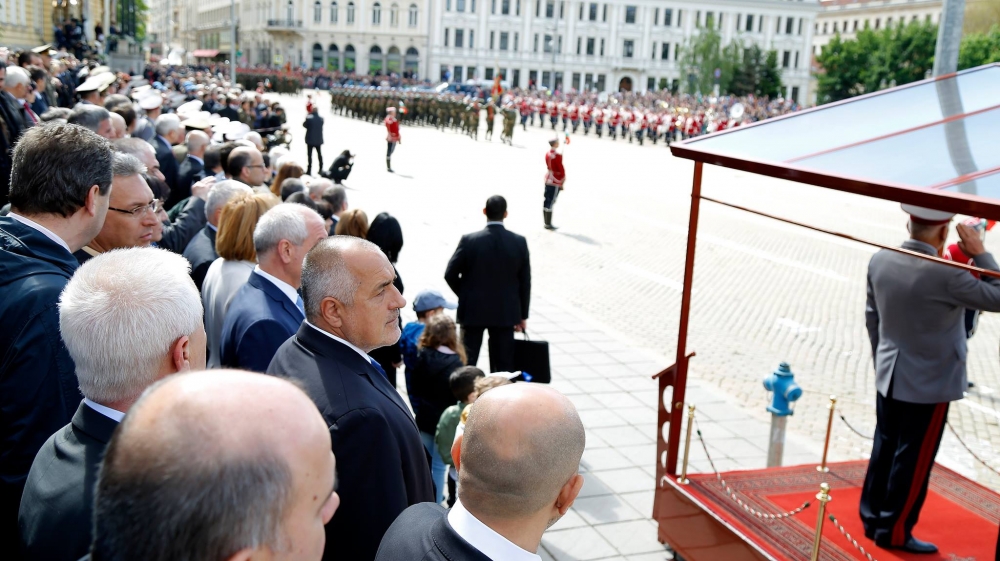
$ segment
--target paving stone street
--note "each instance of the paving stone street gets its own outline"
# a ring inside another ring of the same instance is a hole
[[[349,206],[366,210],[369,219],[386,210],[400,219],[406,242],[397,265],[409,301],[419,290],[434,288],[451,295],[442,273],[461,235],[483,227],[482,207],[488,195],[503,194],[509,202],[508,228],[529,239],[533,283],[529,335],[550,342],[554,384],[576,404],[587,431],[587,447],[581,466],[587,480],[581,498],[543,538],[543,559],[668,559],[651,518],[654,486],[657,386],[651,375],[674,363],[693,164],[671,156],[664,145],[638,145],[575,135],[565,148],[566,186],[555,208],[556,233],[543,230],[541,208],[548,129],[515,130],[513,147],[495,141],[474,141],[455,132],[403,126],[401,143],[393,157],[394,175],[385,172],[385,127],[331,115],[327,93],[317,93],[322,116],[326,119],[324,155],[327,164],[346,147],[357,154],[355,170],[347,181]],[[838,410],[862,433],[871,435],[875,422],[875,395],[871,351],[864,324],[866,269],[875,248],[702,201],[688,351],[693,353],[687,399],[698,407],[698,422],[716,466],[722,470],[765,466],[770,416],[765,410],[769,397],[760,382],[783,361],[789,363],[805,393],[788,422],[785,465],[819,462],[831,394],[838,396]],[[881,243],[897,245],[906,237],[906,218],[897,204],[706,166],[703,195]],[[966,399],[952,405],[948,421],[966,444],[990,465],[1000,467],[1000,358],[1000,318],[984,313],[968,351],[969,378],[975,382]],[[974,460],[947,429],[937,461],[997,490],[1000,479]],[[871,444],[837,419],[831,444],[831,460],[867,458]],[[303,95],[278,97],[287,110],[295,155],[305,164]],[[704,451],[692,445],[691,472],[711,472]],[[1000,234],[994,233],[986,248],[1000,252]],[[415,317],[407,308],[404,323]]]

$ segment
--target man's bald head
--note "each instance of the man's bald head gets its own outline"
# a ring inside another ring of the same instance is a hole
[[[266,548],[278,552],[301,547],[305,541],[287,522],[305,493],[316,505],[310,511],[318,512],[333,490],[333,465],[328,429],[309,397],[289,382],[275,377],[236,371],[210,371],[172,376],[150,387],[130,411],[108,446],[96,492],[94,550],[95,558],[163,560],[182,558],[207,561],[225,559],[242,550]],[[313,536],[306,549],[321,555],[323,536]],[[303,465],[311,475],[302,476]]]
[[[495,519],[516,519],[530,516],[552,507],[561,491],[577,473],[585,444],[584,427],[572,403],[556,390],[546,386],[522,383],[494,388],[477,399],[468,416],[461,452],[461,469],[459,473],[459,499],[476,514]]]

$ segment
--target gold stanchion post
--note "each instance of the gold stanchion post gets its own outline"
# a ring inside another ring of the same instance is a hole
[[[828,404],[829,414],[824,447],[822,457],[821,464],[817,466],[817,470],[824,473],[829,471],[827,464],[828,453],[830,442],[835,411],[835,407],[837,399],[835,395],[831,395]]]
[[[820,492],[815,496],[819,503],[819,509],[812,551],[810,558],[811,561],[818,561],[822,537],[822,532],[825,520],[825,508],[827,503],[832,500],[829,493],[831,487],[825,482],[820,485]]]
[[[686,485],[689,483],[687,475],[690,447],[695,414],[696,405],[689,405],[688,409],[686,437],[683,457],[681,474],[677,481],[679,484]]]

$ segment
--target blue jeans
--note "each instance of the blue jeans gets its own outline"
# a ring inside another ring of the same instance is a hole
[[[431,471],[432,479],[436,489],[436,501],[439,505],[444,497],[444,490],[446,471],[447,467],[442,460],[434,439],[434,435],[421,431],[420,435],[423,445],[432,458]]]

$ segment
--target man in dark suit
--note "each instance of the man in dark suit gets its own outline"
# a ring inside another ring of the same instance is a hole
[[[165,203],[165,208],[169,210],[179,202],[191,196],[191,185],[203,177],[204,163],[204,153],[210,141],[209,137],[202,131],[192,131],[187,134],[185,141],[187,149],[187,154],[179,167],[177,185],[171,192]]]
[[[321,240],[328,236],[323,218],[313,210],[298,204],[281,204],[270,210],[261,217],[254,232],[254,244],[258,262],[248,280],[234,296],[225,315],[221,335],[221,365],[264,373],[279,347],[296,332],[305,317],[302,299],[297,292],[301,283],[302,263],[307,253]]]
[[[405,510],[384,535],[376,561],[491,561],[538,561],[537,551],[544,531],[569,510],[582,488],[584,480],[578,471],[585,444],[585,430],[573,404],[555,389],[535,384],[514,384],[488,390],[469,407],[461,452],[458,500],[449,512],[438,504],[418,504]]]
[[[171,147],[183,141],[184,135],[184,130],[178,117],[174,114],[162,114],[156,120],[155,127],[156,135],[149,141],[155,149],[159,168],[164,177],[165,181],[172,191],[177,188],[179,171],[179,166]]]
[[[214,183],[210,189],[204,209],[207,222],[204,228],[195,235],[184,250],[182,255],[191,263],[191,276],[200,291],[210,265],[219,257],[215,248],[217,230],[222,210],[227,203],[238,193],[252,193],[251,189],[241,182],[230,180]]]
[[[227,118],[232,122],[239,122],[239,106],[238,99],[234,96],[228,96],[226,105],[217,111],[219,116]]]
[[[507,215],[507,204],[503,196],[495,195],[488,199],[484,213],[488,219],[486,228],[462,237],[446,268],[445,279],[459,299],[457,318],[462,327],[462,337],[470,366],[477,364],[484,330],[489,330],[489,348],[490,368],[492,372],[513,370],[514,331],[524,331],[529,310],[531,281],[529,252],[525,237],[506,230],[502,222]]]
[[[367,352],[396,342],[400,335],[398,316],[406,302],[393,285],[394,267],[376,245],[359,238],[340,236],[324,239],[310,252],[303,267],[302,290],[307,319],[292,338],[280,347],[267,372],[297,380],[317,406],[329,425],[333,452],[341,461],[338,476],[342,505],[327,527],[325,560],[373,561],[384,533],[400,513],[413,504],[435,500],[429,465],[413,416],[402,398]]]
[[[206,352],[201,299],[188,274],[188,264],[181,256],[154,248],[134,248],[103,254],[82,265],[63,291],[59,305],[59,329],[75,365],[83,398],[71,422],[46,440],[33,462],[21,500],[18,521],[21,552],[25,559],[44,559],[50,561],[75,561],[87,553],[91,540],[93,495],[100,460],[116,426],[146,388],[160,378],[182,371],[204,369]],[[161,356],[150,356],[150,349],[168,349]],[[105,305],[109,300],[117,303],[111,309]]]
[[[112,152],[108,142],[85,128],[54,124],[27,130],[13,154],[14,182],[10,185],[11,213],[0,219],[0,321],[0,385],[0,543],[16,544],[17,514],[23,488],[33,459],[47,438],[69,422],[81,399],[72,361],[60,337],[57,304],[61,292],[79,265],[72,252],[83,248],[101,230],[108,210],[112,178]]]
[[[322,146],[324,142],[323,135],[323,131],[324,119],[318,113],[318,107],[314,106],[306,117],[303,125],[306,130],[305,140],[307,148],[307,169],[306,174],[311,175],[312,164],[313,160],[313,152],[317,152],[319,169],[322,173],[323,167]]]

